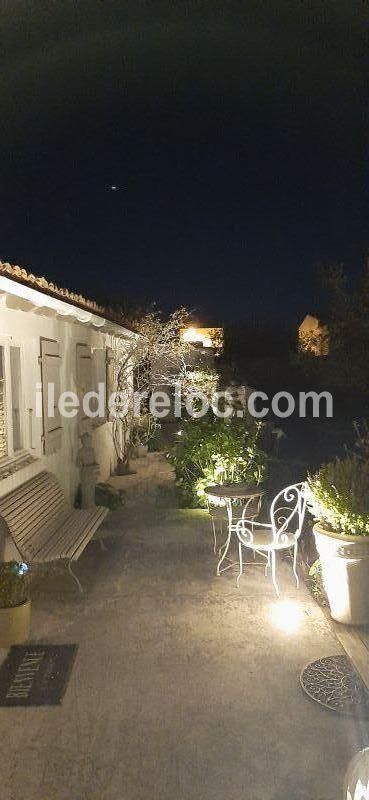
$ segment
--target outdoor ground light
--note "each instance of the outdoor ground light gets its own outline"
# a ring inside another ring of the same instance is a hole
[[[344,800],[369,800],[369,747],[356,754],[349,764],[344,781]]]
[[[301,626],[303,616],[300,606],[295,601],[289,600],[279,600],[272,605],[271,612],[271,619],[274,626],[281,631],[287,634],[293,634],[297,632]]]
[[[360,779],[359,779],[357,783],[353,796],[348,788],[347,793],[347,800],[369,800],[369,782],[366,787],[362,783]]]

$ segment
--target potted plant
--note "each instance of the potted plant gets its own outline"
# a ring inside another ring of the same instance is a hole
[[[308,504],[316,522],[313,529],[317,548],[321,563],[323,584],[329,601],[332,617],[339,622],[351,625],[369,624],[369,461],[356,455],[348,455],[343,459],[338,459],[321,467],[316,475],[308,478],[309,495]]]
[[[20,644],[29,639],[31,607],[31,601],[29,597],[29,577],[27,564],[11,561],[0,564],[0,647],[5,648],[15,644]]]
[[[209,485],[240,482],[259,485],[265,476],[266,466],[266,455],[258,446],[260,426],[249,420],[246,427],[245,420],[234,416],[228,419],[220,419],[210,412],[201,419],[191,418],[184,421],[176,436],[176,440],[169,452],[168,457],[176,472],[177,484],[181,490],[183,501],[186,505],[207,507],[208,501],[205,489]]]

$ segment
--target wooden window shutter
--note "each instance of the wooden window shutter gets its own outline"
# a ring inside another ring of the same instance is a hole
[[[76,347],[77,375],[77,392],[80,404],[79,409],[79,418],[83,420],[88,418],[83,409],[83,398],[86,393],[94,389],[93,383],[92,358],[91,348],[88,344],[82,343],[78,343]]]
[[[117,385],[119,366],[117,358],[117,355],[112,348],[108,347],[106,351],[106,385],[107,405],[110,398],[113,393],[117,392]]]
[[[46,455],[53,453],[61,447],[62,439],[62,419],[57,405],[60,394],[60,377],[61,361],[60,346],[59,342],[45,339],[41,339],[40,343],[41,357],[40,355],[42,387],[43,415],[43,450]],[[49,385],[53,386],[49,393]]]
[[[6,397],[4,353],[4,348],[0,345],[0,458],[5,457],[8,452],[7,429],[6,421],[7,423]]]
[[[94,391],[99,392],[99,384],[103,384],[104,388],[104,417],[99,416],[94,419],[94,425],[100,425],[105,423],[107,418],[107,405],[108,401],[107,388],[107,351],[105,347],[95,349],[93,353],[92,363],[93,379],[93,387]]]

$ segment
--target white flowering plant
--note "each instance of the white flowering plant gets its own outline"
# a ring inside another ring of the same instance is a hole
[[[333,532],[340,534],[369,536],[369,461],[356,455],[348,455],[343,459],[337,458],[333,461],[322,466],[316,474],[308,477],[308,504],[312,514],[316,520]]]

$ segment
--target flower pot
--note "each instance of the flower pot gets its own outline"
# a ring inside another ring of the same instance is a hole
[[[10,608],[0,608],[0,647],[3,648],[9,647],[15,644],[22,644],[28,640],[30,631],[31,607],[31,601],[29,600],[21,604]]]
[[[350,535],[342,535],[328,531],[320,525],[315,525],[313,529],[317,549],[321,563],[324,588],[328,597],[332,618],[339,622],[349,625],[361,625],[369,623],[369,537]]]

